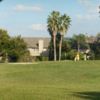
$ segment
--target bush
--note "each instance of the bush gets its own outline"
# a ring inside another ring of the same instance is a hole
[[[13,50],[10,52],[9,51],[8,58],[10,62],[17,62],[19,58],[19,55],[17,51]]]
[[[48,61],[48,57],[44,56],[38,56],[36,59],[36,61]]]
[[[75,58],[76,54],[76,50],[72,50],[67,53],[66,54],[66,59],[73,60]]]

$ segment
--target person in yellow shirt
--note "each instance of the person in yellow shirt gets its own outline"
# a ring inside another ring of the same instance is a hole
[[[75,55],[74,61],[79,61],[80,59],[79,52],[77,52],[76,57]]]

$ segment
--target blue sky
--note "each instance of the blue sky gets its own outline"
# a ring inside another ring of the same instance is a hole
[[[24,37],[49,37],[49,33],[47,31],[47,27],[46,29],[48,15],[54,10],[61,12],[61,14],[63,14],[65,13],[71,17],[71,25],[66,35],[64,36],[71,36],[74,34],[84,33],[84,34],[88,33],[88,35],[94,35],[99,32],[100,32],[100,18],[98,12],[99,11],[98,7],[100,3],[100,0],[2,0],[4,1],[0,3],[0,28],[2,28],[8,30],[9,34],[12,36],[20,35]]]

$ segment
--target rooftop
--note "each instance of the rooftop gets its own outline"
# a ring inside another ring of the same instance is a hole
[[[39,40],[43,40],[44,44],[44,48],[48,48],[50,40],[50,38],[46,38],[38,37],[25,37],[23,38],[26,43],[28,48],[37,48],[38,46],[38,44]]]

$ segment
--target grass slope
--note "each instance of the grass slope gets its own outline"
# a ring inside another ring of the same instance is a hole
[[[64,62],[43,62],[36,64],[25,64],[27,65],[19,64],[0,64],[0,100],[100,100],[100,61],[84,61],[76,62],[70,61],[66,61]]]

